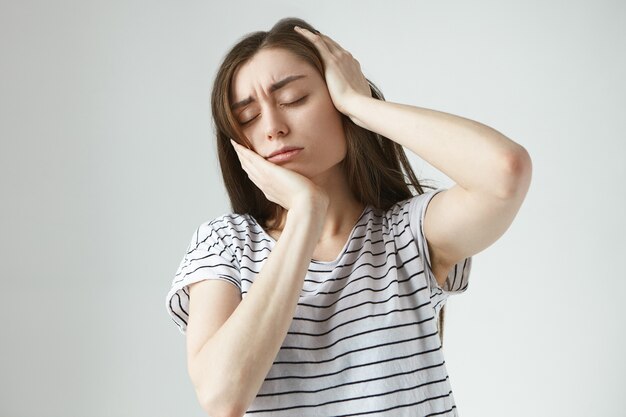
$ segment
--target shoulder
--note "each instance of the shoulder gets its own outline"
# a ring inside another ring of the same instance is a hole
[[[431,189],[420,194],[415,195],[406,200],[408,203],[405,208],[406,213],[411,221],[416,227],[418,232],[422,232],[424,228],[422,228],[427,207],[433,198],[442,192],[446,191],[446,188],[437,188],[435,189]]]
[[[210,240],[220,240],[227,245],[231,246],[234,242],[244,240],[246,236],[250,234],[250,230],[257,224],[248,214],[229,213],[225,213],[218,216],[200,223],[196,228],[194,233],[196,242],[200,242]]]
[[[382,216],[388,218],[402,216],[408,216],[412,217],[415,213],[423,210],[432,198],[439,193],[446,190],[445,188],[432,188],[420,194],[416,194],[401,200],[399,200],[387,209],[382,212]]]
[[[418,238],[422,230],[420,226],[423,220],[423,216],[426,207],[434,196],[444,190],[444,188],[436,188],[398,201],[386,210],[380,212],[380,216],[391,225],[397,225],[400,221],[404,227],[409,226],[415,238]]]
[[[370,218],[367,223],[367,227],[372,232],[379,232],[389,236],[393,236],[394,238],[411,239],[415,238],[415,234],[413,228],[417,222],[413,222],[411,218],[416,200],[420,196],[412,196],[407,198],[397,201],[387,208],[381,208],[373,207],[370,214]]]
[[[246,228],[250,225],[251,219],[247,214],[231,213],[225,213],[206,221],[200,224],[199,228],[207,230],[224,231],[231,231],[240,227]]]
[[[402,213],[406,218],[413,237],[420,242],[426,242],[426,235],[424,226],[426,219],[426,214],[428,206],[435,196],[446,190],[445,188],[435,188],[413,196],[399,203],[402,204]]]

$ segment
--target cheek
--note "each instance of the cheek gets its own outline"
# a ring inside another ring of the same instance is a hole
[[[251,146],[251,150],[258,154],[259,154],[259,146],[261,141],[258,138],[258,133],[255,132],[254,129],[244,129],[243,132],[244,134]]]
[[[323,120],[318,120],[318,123],[314,131],[317,137],[316,139],[320,145],[319,148],[323,153],[327,153],[328,156],[333,155],[333,159],[339,157],[341,160],[347,154],[347,145],[341,117],[341,114],[332,113],[328,115]]]
[[[342,115],[334,106],[331,101],[329,102],[324,102],[320,103],[310,110],[316,117],[309,117],[308,120],[310,124],[315,126],[318,129],[323,127],[325,132],[334,134],[343,129],[342,122]]]

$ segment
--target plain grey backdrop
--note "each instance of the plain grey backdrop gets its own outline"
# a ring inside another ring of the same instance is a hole
[[[283,16],[301,17],[337,41],[358,59],[366,76],[380,87],[387,100],[445,111],[485,123],[527,148],[533,160],[533,180],[525,202],[512,226],[495,244],[475,256],[468,291],[448,300],[444,348],[450,377],[460,416],[614,416],[624,412],[626,377],[624,238],[626,95],[626,7],[623,1],[353,1],[118,1],[2,1],[0,13],[0,179],[2,187],[2,337],[0,361],[0,416],[203,416],[186,372],[185,340],[165,311],[165,295],[196,226],[230,210],[216,158],[210,115],[209,94],[215,71],[225,52],[244,34],[269,28]],[[449,187],[453,181],[407,150],[417,175]]]

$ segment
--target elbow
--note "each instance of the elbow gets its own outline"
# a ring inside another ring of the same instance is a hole
[[[224,391],[227,386],[238,386],[238,384],[224,384],[223,381],[218,382],[215,379],[213,384],[207,381],[201,384],[195,384],[196,396],[200,405],[206,414],[211,417],[242,417],[246,412],[248,406],[241,401],[241,393],[236,391],[228,390]]]
[[[529,188],[532,175],[532,161],[528,152],[524,147],[520,146],[515,150],[510,152],[502,158],[503,172],[501,176],[501,185],[499,188],[498,196],[502,199],[511,199],[524,198]]]
[[[198,402],[205,413],[210,417],[242,417],[246,413],[247,409],[241,402],[241,393],[236,390],[228,390],[228,386],[240,386],[236,383],[225,383],[226,379],[214,374],[210,375],[204,373],[205,369],[194,366],[196,361],[190,359],[188,363],[188,370],[191,381],[193,384]]]
[[[243,417],[247,410],[240,404],[235,404],[231,402],[224,401],[225,396],[218,393],[213,390],[210,392],[205,391],[203,392],[197,389],[196,393],[200,404],[205,413],[210,417]]]

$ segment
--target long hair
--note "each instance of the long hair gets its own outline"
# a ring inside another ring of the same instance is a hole
[[[256,31],[242,37],[226,54],[216,74],[211,95],[211,107],[216,137],[217,152],[225,187],[229,196],[233,212],[242,214],[248,213],[265,228],[270,220],[279,219],[284,208],[268,200],[263,193],[246,175],[230,142],[230,138],[252,149],[251,144],[244,134],[231,110],[230,92],[234,74],[241,65],[247,62],[258,52],[267,48],[281,48],[292,53],[316,69],[325,81],[323,61],[316,48],[311,42],[292,29],[296,25],[317,33],[313,26],[300,18],[288,17],[280,20],[268,31]],[[413,196],[409,186],[418,194],[424,193],[423,188],[435,189],[435,187],[420,183],[415,175],[402,146],[385,137],[356,125],[350,118],[342,114],[342,122],[346,138],[347,154],[341,164],[351,190],[360,203],[386,210],[396,203]],[[367,78],[372,98],[384,100],[383,93]],[[444,304],[440,311],[438,323],[440,338],[443,345]]]

